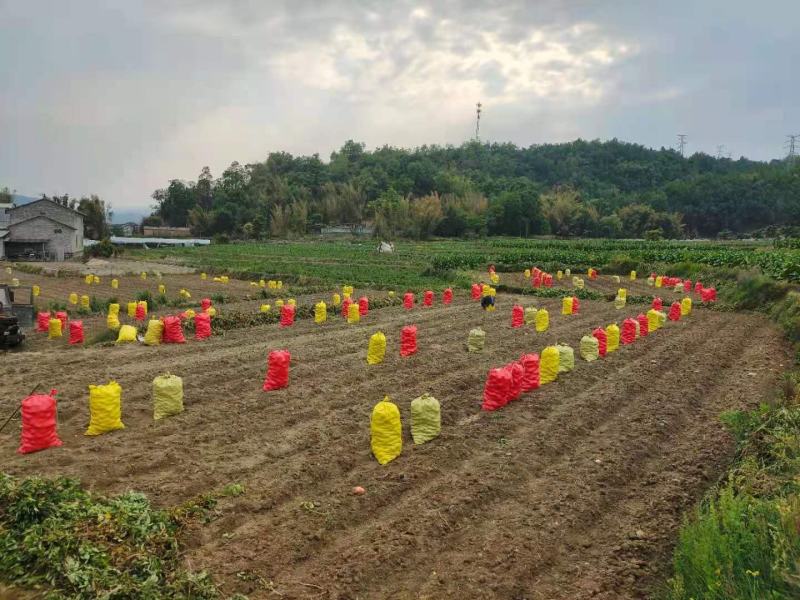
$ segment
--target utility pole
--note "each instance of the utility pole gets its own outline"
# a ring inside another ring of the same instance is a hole
[[[687,134],[678,134],[677,136],[678,138],[679,152],[683,158],[684,155],[685,147],[686,146]]]
[[[476,105],[476,132],[475,137],[476,141],[480,141],[479,134],[480,120],[482,109],[482,103],[479,101]]]

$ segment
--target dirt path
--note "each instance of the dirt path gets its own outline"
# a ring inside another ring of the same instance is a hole
[[[549,308],[552,328],[544,334],[509,328],[510,299],[501,298],[497,313],[486,316],[459,290],[454,307],[407,311],[398,307],[376,311],[353,327],[336,318],[322,327],[303,320],[290,329],[269,326],[233,331],[211,341],[183,346],[92,348],[68,354],[50,350],[4,356],[5,383],[0,409],[5,414],[36,380],[58,389],[62,448],[27,456],[15,455],[16,435],[0,434],[0,451],[7,473],[74,474],[95,490],[117,492],[132,488],[148,493],[158,504],[169,505],[237,480],[246,486],[245,495],[223,501],[221,518],[191,532],[187,558],[193,566],[209,568],[229,592],[240,591],[254,598],[530,598],[640,598],[665,575],[666,558],[682,515],[721,472],[732,448],[717,416],[725,409],[754,404],[766,398],[790,356],[777,331],[758,317],[698,310],[691,316],[593,364],[576,360],[576,370],[494,414],[479,411],[486,370],[560,340],[574,346],[591,329],[633,314],[634,308],[619,313],[608,303],[584,302],[580,314],[562,318],[559,299],[524,302]],[[399,405],[404,423],[404,455],[381,468],[369,453],[369,416],[373,405],[387,393]],[[113,377],[122,384],[125,430],[96,438],[85,438],[87,386]],[[409,401],[427,390],[442,402],[443,436],[423,447],[414,447],[409,437]],[[157,424],[151,418],[150,381],[166,369],[184,377],[187,412]],[[261,392],[268,349],[288,348],[293,354],[290,388],[269,394]],[[366,366],[367,337],[380,328],[387,336],[387,359],[382,365]],[[419,354],[405,359],[398,357],[400,327],[409,322],[419,325]],[[486,352],[477,356],[464,351],[468,329],[482,323],[487,331]],[[354,484],[367,488],[365,497],[349,495]]]

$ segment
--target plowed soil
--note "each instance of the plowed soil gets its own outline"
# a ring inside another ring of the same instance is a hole
[[[760,317],[696,309],[692,315],[593,363],[576,360],[576,369],[495,413],[480,412],[486,370],[558,341],[577,347],[582,334],[637,312],[636,306],[618,313],[609,302],[584,302],[578,315],[560,316],[560,299],[523,301],[550,309],[551,330],[510,329],[511,298],[500,298],[495,314],[485,315],[459,291],[452,307],[380,309],[351,327],[337,317],[321,327],[306,320],[284,330],[275,325],[232,331],[207,341],[182,346],[89,348],[74,352],[52,349],[4,354],[1,411],[6,415],[36,382],[58,389],[61,448],[26,456],[15,454],[18,433],[13,426],[0,435],[3,470],[15,474],[72,475],[99,492],[145,491],[157,505],[169,506],[232,482],[243,483],[245,494],[222,501],[220,518],[191,530],[185,559],[192,568],[208,568],[228,593],[243,592],[254,598],[486,598],[521,599],[642,598],[666,576],[671,547],[682,515],[722,473],[733,447],[718,418],[721,412],[767,400],[790,355],[778,332]],[[399,405],[404,425],[404,454],[386,466],[379,466],[368,450],[370,409],[386,394]],[[91,439],[82,435],[88,420],[87,386],[114,378],[123,386],[123,430]],[[186,412],[163,422],[152,421],[151,380],[166,369],[184,378]],[[409,434],[411,400],[427,391],[442,402],[442,437],[416,448]],[[270,393],[261,392],[268,350],[285,348],[292,352],[290,387]],[[387,359],[382,365],[366,366],[367,338],[378,329],[387,333]],[[400,327],[412,323],[418,325],[419,353],[406,359],[398,355]],[[466,353],[467,332],[480,324],[488,331],[483,354]],[[367,488],[363,497],[350,494],[356,484]]]

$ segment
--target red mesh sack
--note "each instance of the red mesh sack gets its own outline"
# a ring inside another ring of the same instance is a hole
[[[480,284],[474,283],[471,288],[471,300],[480,300],[482,293],[482,288]],[[49,320],[49,315],[48,318]]]
[[[655,297],[652,302],[652,309],[657,311],[661,311],[663,306],[663,302],[661,298],[659,297]]]
[[[49,321],[51,317],[50,312],[38,312],[37,315],[37,331],[47,333],[49,330]]]
[[[519,362],[514,362],[506,365],[505,369],[511,373],[511,387],[509,393],[509,400],[515,400],[519,398],[522,392],[522,388],[524,375],[524,370],[522,366]]]
[[[434,298],[434,293],[429,290],[424,292],[423,301],[423,305],[428,307],[432,306]]]
[[[144,305],[141,303],[137,302],[135,312],[135,320],[139,321],[143,321],[146,317],[146,313]]]
[[[182,328],[181,322],[181,318],[177,316],[167,316],[162,319],[164,324],[162,336],[162,343],[185,343],[185,339]]]
[[[364,316],[368,315],[369,309],[369,302],[368,297],[364,296],[358,299],[359,311],[359,315]]]
[[[210,337],[212,333],[211,326],[211,316],[204,312],[201,312],[196,314],[194,318],[195,330],[195,339],[202,340]]]
[[[512,308],[512,312],[511,325],[514,328],[522,327],[524,322],[524,310],[522,306],[518,305],[514,305]]]
[[[623,327],[622,325],[620,340],[622,344],[630,344],[634,342],[636,338],[636,321],[630,318],[623,320]]]
[[[492,264],[490,264],[488,268],[488,272],[490,273],[494,273],[495,271],[495,266]]]
[[[532,277],[532,287],[537,288],[541,287],[541,276],[540,274],[536,274],[536,275]]]
[[[290,351],[283,350],[278,351],[271,351],[268,356],[268,367],[267,372],[263,386],[263,391],[268,391],[282,388],[288,386],[289,368],[291,357]]]
[[[512,374],[507,368],[496,368],[489,370],[484,390],[482,409],[489,411],[496,410],[506,405],[508,401],[512,384]]]
[[[540,277],[542,272],[538,267],[534,267],[531,271],[531,274],[532,278],[535,277]]]
[[[681,317],[681,306],[679,302],[673,302],[670,308],[668,315],[668,319],[672,321],[679,321]]]
[[[701,301],[705,303],[710,302],[711,302],[711,293],[709,288],[702,288],[700,292],[701,297]]]
[[[404,308],[407,309],[411,309],[413,308],[414,300],[414,294],[410,292],[404,294],[403,303]]]
[[[72,345],[82,344],[84,342],[84,338],[83,323],[81,319],[76,321],[71,321],[69,324],[69,344]]]
[[[291,305],[285,304],[281,309],[280,326],[285,327],[292,326],[294,322],[295,314],[295,307]]]
[[[685,293],[690,293],[692,288],[692,284],[691,280],[686,279],[683,284]]]
[[[710,302],[715,302],[717,298],[717,293],[715,287],[710,287],[712,288],[708,288],[708,297]]]
[[[604,328],[598,326],[592,333],[593,337],[595,337],[598,341],[598,347],[599,355],[602,357],[606,356],[607,352],[607,334]]]
[[[540,384],[539,365],[540,359],[538,354],[533,353],[531,354],[526,354],[521,357],[520,362],[523,368],[522,389],[523,392],[534,390],[539,388]]]
[[[341,306],[341,314],[343,318],[347,319],[348,315],[349,307],[352,303],[352,301],[348,298],[346,298],[342,301]]]
[[[200,302],[201,310],[205,312],[209,307],[211,307],[212,303],[211,299],[207,298],[203,298]]]
[[[446,305],[450,305],[452,301],[453,296],[453,292],[451,288],[447,288],[443,293],[442,300],[443,304]]]
[[[694,290],[696,294],[700,294],[703,288],[702,284],[699,280],[695,283]]]
[[[636,318],[639,323],[640,327],[640,336],[643,337],[649,335],[649,322],[645,314],[639,314]]]
[[[572,314],[577,314],[579,311],[580,306],[580,302],[578,298],[575,296],[573,296],[572,301]]]
[[[51,390],[49,395],[44,394],[32,395],[24,399],[21,404],[21,412],[22,428],[20,445],[18,449],[19,454],[29,453],[53,447],[61,446],[62,442],[57,434],[56,423],[56,390]]]
[[[401,340],[400,355],[405,357],[416,353],[417,349],[417,327],[412,325],[403,327],[401,331]]]
[[[55,313],[55,317],[61,321],[62,327],[62,331],[66,331],[68,322],[68,316],[67,312],[63,311],[59,311]]]
[[[552,288],[553,284],[553,278],[552,274],[548,274],[550,273],[544,275],[543,279],[543,283],[546,288]]]

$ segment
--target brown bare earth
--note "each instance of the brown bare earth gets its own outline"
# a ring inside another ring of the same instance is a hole
[[[558,341],[577,347],[581,335],[640,311],[635,305],[618,312],[607,302],[583,302],[579,315],[560,316],[560,299],[523,301],[550,309],[551,330],[510,329],[511,298],[499,298],[497,312],[487,316],[459,290],[453,306],[407,311],[397,307],[373,311],[356,326],[335,317],[322,326],[305,319],[284,330],[275,325],[231,331],[207,341],[178,346],[69,349],[38,344],[35,350],[3,354],[0,414],[8,414],[36,382],[58,389],[61,448],[24,456],[16,454],[18,423],[0,435],[1,468],[10,474],[76,475],[92,490],[111,493],[134,489],[147,493],[157,505],[170,506],[235,481],[245,485],[245,494],[221,501],[219,518],[190,532],[185,560],[191,568],[209,568],[226,593],[241,592],[253,598],[485,598],[524,599],[642,598],[667,574],[670,550],[683,514],[722,473],[733,447],[718,418],[722,411],[756,404],[768,398],[790,355],[777,330],[760,317],[696,309],[692,315],[595,363],[576,360],[576,370],[494,413],[479,410],[487,370]],[[399,405],[404,425],[404,452],[397,460],[380,467],[369,452],[370,409],[386,394]],[[87,386],[114,379],[122,384],[124,430],[93,438],[82,435],[88,420]],[[184,377],[186,412],[163,422],[152,421],[151,380],[167,370]],[[416,448],[409,435],[411,400],[426,391],[442,403],[442,437]],[[285,348],[292,352],[290,387],[276,392],[261,392],[268,350]],[[419,353],[404,360],[398,353],[400,327],[411,322],[419,326]],[[382,365],[366,366],[368,336],[380,329],[387,335],[387,359]],[[468,329],[483,324],[488,334],[485,351],[478,355],[465,352]],[[350,494],[356,484],[367,488],[363,497]]]

